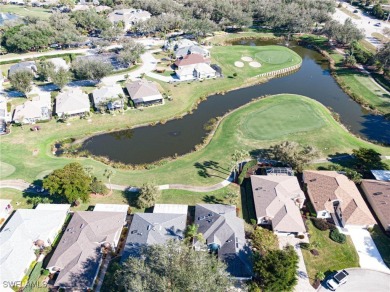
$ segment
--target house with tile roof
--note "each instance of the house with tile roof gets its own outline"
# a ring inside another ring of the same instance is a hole
[[[251,182],[256,215],[258,225],[271,226],[274,232],[282,234],[290,233],[297,234],[301,234],[307,232],[300,212],[305,200],[304,194],[300,187],[297,178],[294,176],[282,175],[269,175],[265,176],[257,175],[251,175]]]
[[[198,225],[198,232],[202,234],[207,243],[195,240],[194,245],[195,249],[199,251],[208,251],[216,254],[220,260],[224,261],[227,265],[227,270],[233,277],[243,279],[250,279],[252,275],[251,267],[249,259],[250,253],[245,237],[244,226],[244,221],[236,216],[236,206],[217,204],[197,204],[195,207],[195,217],[194,224]]]
[[[198,55],[205,57],[210,57],[210,52],[206,49],[198,45],[189,45],[191,46],[186,46],[178,48],[175,50],[174,54],[177,59],[186,57],[186,56],[191,54]]]
[[[185,38],[173,39],[175,38],[171,38],[167,40],[166,40],[163,47],[166,50],[171,50],[175,51],[181,48],[186,47],[194,46],[198,45],[198,43],[192,40],[190,40]]]
[[[139,9],[135,9],[129,8],[131,9],[121,9],[115,10],[112,12],[108,14],[108,20],[115,24],[120,23],[118,22],[123,22],[124,26],[124,30],[129,30],[134,24],[148,20],[151,16],[151,14],[147,11]]]
[[[76,116],[85,114],[86,112],[90,112],[90,104],[88,95],[83,92],[80,88],[70,88],[70,89],[60,93],[56,98],[55,107],[55,113],[60,117],[65,115],[72,116]]]
[[[35,61],[27,61],[23,62],[20,62],[11,66],[8,71],[8,78],[17,72],[22,71],[26,71],[31,72],[35,77],[37,73],[37,67]]]
[[[32,261],[36,260],[35,250],[49,246],[53,243],[56,237],[61,230],[70,209],[70,204],[61,205],[61,209],[57,209],[57,204],[41,204],[48,206],[42,209],[18,209],[3,227],[0,233],[0,282],[21,281],[27,272]]]
[[[163,104],[164,99],[160,92],[155,83],[147,80],[142,79],[138,80],[126,84],[126,88],[130,97],[133,101],[136,106],[146,106],[158,104]]]
[[[100,88],[93,91],[92,94],[93,98],[94,106],[96,110],[101,110],[102,106],[108,109],[109,110],[113,110],[122,109],[124,105],[124,100],[120,98],[120,96],[124,97],[124,94],[122,88],[119,84],[113,84],[109,86],[104,86]]]
[[[176,60],[174,64],[176,68],[180,69],[179,70],[184,68],[186,66],[190,66],[204,63],[205,64],[209,64],[210,66],[210,59],[206,58],[201,55],[197,54],[189,54],[191,55],[186,55],[184,58]]]
[[[28,100],[23,104],[16,106],[14,111],[12,120],[17,123],[30,124],[39,121],[50,120],[52,111],[52,106],[51,97],[49,92],[42,92],[37,96],[32,98],[32,100]]]
[[[333,218],[336,224],[343,226],[341,227],[356,226],[364,227],[373,226],[376,222],[355,184],[343,174],[336,171],[310,171],[308,170],[303,172],[303,178],[307,189],[307,193],[314,208],[317,214],[317,218]]]
[[[102,262],[102,254],[103,250],[112,251],[116,250],[122,230],[126,222],[125,219],[127,212],[83,211],[77,211],[73,215],[61,239],[47,265],[47,269],[52,273],[56,273],[57,277],[53,286],[65,289],[69,288],[83,290],[92,289]]]
[[[122,255],[121,262],[125,261],[130,257],[135,257],[139,256],[142,248],[148,245],[159,244],[164,244],[170,240],[182,240],[184,237],[184,233],[187,223],[187,214],[154,213],[138,213],[134,214],[126,241],[125,248]]]
[[[390,232],[390,181],[367,180],[363,180],[361,184],[361,188],[363,191],[366,198],[383,228],[385,231]]]

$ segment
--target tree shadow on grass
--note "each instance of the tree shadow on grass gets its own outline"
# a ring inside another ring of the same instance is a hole
[[[129,191],[123,191],[122,194],[123,198],[126,200],[127,204],[133,207],[137,206],[136,205],[137,200],[139,196],[139,192]]]
[[[218,198],[213,195],[205,195],[202,199],[205,203],[214,204],[220,204],[224,202],[222,200]]]
[[[198,169],[198,175],[205,178],[214,177],[218,177],[224,179],[231,173],[224,168],[220,167],[218,162],[212,161],[204,161],[203,163],[197,162],[193,165]],[[215,174],[210,173],[210,171],[214,171],[227,176],[223,176]]]

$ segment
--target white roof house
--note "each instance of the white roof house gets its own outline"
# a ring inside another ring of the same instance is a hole
[[[129,206],[130,205],[122,204],[96,204],[93,210],[94,212],[98,211],[111,212],[121,212],[125,214],[127,214]]]
[[[90,104],[89,100],[88,95],[83,92],[80,88],[73,88],[59,94],[56,98],[56,109],[55,111],[57,115],[61,117],[65,114],[72,116],[73,115],[78,115],[83,114],[90,111]]]
[[[188,212],[188,205],[176,204],[155,204],[153,211],[153,213],[159,213],[178,214],[187,214]]]
[[[112,12],[108,14],[108,20],[112,22],[113,23],[117,23],[121,21],[124,23],[124,29],[127,30],[133,25],[139,22],[145,21],[151,17],[151,14],[147,11],[139,9],[118,9],[120,10],[115,10]]]
[[[13,114],[13,121],[20,123],[34,123],[41,120],[46,120],[50,119],[52,110],[51,97],[49,92],[43,92],[38,95],[40,96],[35,97],[31,100],[26,101],[25,103],[16,107]]]
[[[2,284],[5,281],[21,281],[28,269],[32,261],[36,259],[34,251],[38,245],[50,246],[58,234],[62,227],[66,218],[68,212],[64,210],[47,210],[25,209],[18,209],[4,227],[0,234],[0,280]]]
[[[126,84],[126,86],[127,90],[131,98],[137,106],[138,105],[142,104],[144,105],[157,103],[161,103],[163,102],[163,98],[157,87],[155,83],[150,81],[144,80],[139,80]]]
[[[54,65],[55,71],[57,71],[61,68],[67,70],[69,70],[69,66],[64,59],[60,58],[51,58],[53,59],[48,59],[49,63],[50,62]]]
[[[177,76],[181,81],[199,79],[205,79],[212,78],[216,77],[217,73],[211,66],[205,63],[199,63],[199,64],[184,66],[179,69],[175,71]]]
[[[99,106],[111,100],[113,100],[109,103],[112,105],[112,108],[120,108],[124,105],[122,103],[119,99],[119,95],[125,96],[124,95],[122,88],[119,84],[115,84],[108,86],[104,86],[100,88],[95,90],[92,92],[94,104],[94,105],[97,110]],[[107,104],[107,107],[109,107],[109,104]]]
[[[62,211],[69,212],[70,210],[70,204],[38,204],[35,209],[36,210],[45,210],[58,211]]]

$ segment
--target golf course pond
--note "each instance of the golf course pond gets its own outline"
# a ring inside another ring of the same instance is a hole
[[[199,145],[207,134],[204,125],[211,119],[225,114],[230,111],[246,104],[255,98],[266,95],[272,95],[286,93],[307,96],[330,108],[340,116],[340,122],[353,133],[366,139],[390,144],[390,121],[379,115],[374,115],[363,108],[346,94],[342,90],[331,75],[329,69],[329,63],[322,55],[315,51],[290,42],[289,47],[303,58],[302,67],[296,72],[286,76],[273,79],[266,83],[231,91],[225,94],[217,94],[208,97],[206,101],[200,103],[194,112],[185,116],[181,119],[173,120],[166,123],[153,126],[147,126],[126,130],[101,134],[86,139],[81,148],[96,156],[105,156],[112,161],[130,164],[139,164],[150,163],[166,157],[185,154],[193,150],[195,145]],[[234,44],[239,45],[262,46],[267,45],[284,45],[278,41],[264,41],[244,40]],[[248,123],[252,124],[258,122],[261,127],[261,120],[255,121],[248,118]]]

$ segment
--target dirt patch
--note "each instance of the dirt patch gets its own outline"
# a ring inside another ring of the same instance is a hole
[[[113,192],[111,191],[106,195],[91,193],[90,196],[92,198],[98,198],[109,197],[111,196]]]

